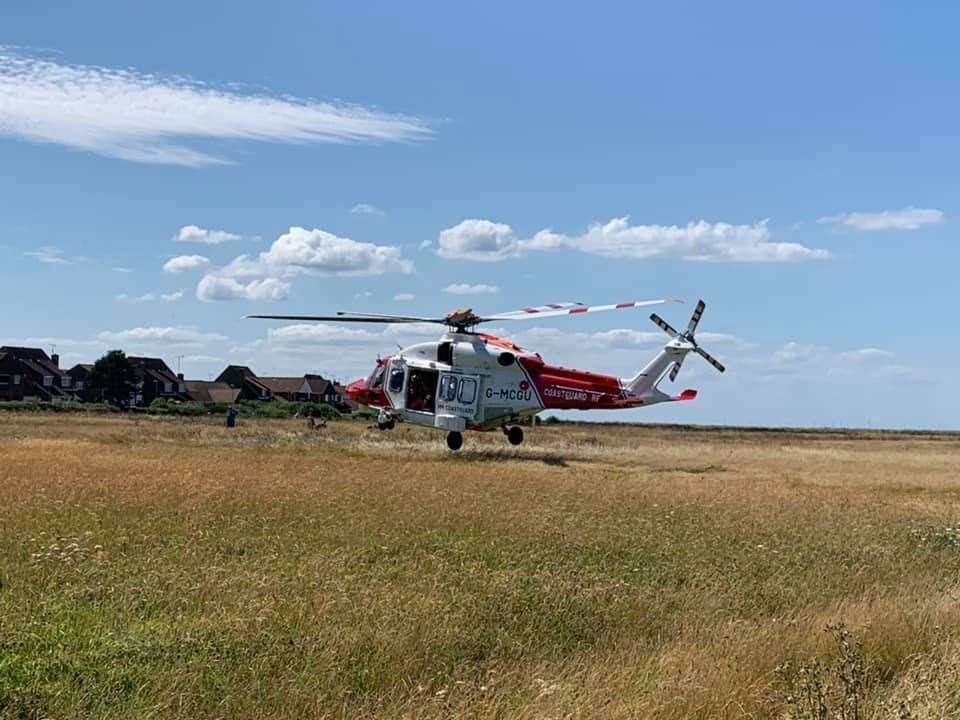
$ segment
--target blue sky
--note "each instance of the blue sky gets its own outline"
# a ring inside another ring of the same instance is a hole
[[[723,376],[691,357],[676,385],[701,389],[698,401],[612,417],[705,423],[959,428],[955,274],[960,254],[954,235],[960,160],[956,29],[960,10],[948,4],[811,3],[789,9],[768,3],[594,3],[577,8],[543,4],[488,3],[474,10],[447,4],[321,4],[285,1],[238,11],[236,4],[169,2],[151,7],[106,1],[6,3],[0,13],[0,292],[5,310],[0,339],[58,347],[66,363],[91,360],[109,347],[159,354],[195,378],[208,378],[228,362],[247,362],[262,374],[315,371],[344,378],[365,374],[373,357],[423,334],[323,326],[304,328],[241,319],[249,312],[318,313],[341,310],[435,314],[460,305],[493,312],[558,300],[600,303],[675,295],[688,302],[662,313],[676,325],[683,324],[698,296],[707,299],[701,342],[730,368]],[[554,361],[627,376],[641,366],[661,340],[644,312],[621,312],[500,329]]]

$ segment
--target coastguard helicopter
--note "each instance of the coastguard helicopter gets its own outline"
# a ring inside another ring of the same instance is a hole
[[[453,452],[463,447],[463,432],[502,429],[511,445],[521,445],[525,436],[518,423],[545,410],[579,410],[636,408],[665,402],[694,400],[698,392],[687,389],[673,396],[657,388],[666,375],[674,382],[688,352],[697,353],[721,373],[726,368],[696,343],[695,332],[706,305],[700,299],[684,332],[678,332],[654,312],[649,318],[671,338],[659,353],[631,378],[622,378],[550,365],[539,355],[500,337],[475,331],[478,326],[490,322],[534,320],[558,316],[573,316],[604,311],[632,309],[678,301],[663,299],[590,306],[578,303],[555,303],[511,312],[479,316],[468,308],[454,310],[438,318],[339,312],[334,316],[252,315],[247,317],[262,319],[383,324],[434,323],[448,328],[440,340],[415,344],[390,357],[380,358],[370,376],[347,385],[346,392],[352,401],[378,411],[378,428],[392,430],[399,421],[447,431],[446,443]]]

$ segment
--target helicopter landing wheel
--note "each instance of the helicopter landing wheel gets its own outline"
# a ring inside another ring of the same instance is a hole
[[[395,421],[392,419],[389,420],[381,422],[378,422],[377,428],[381,431],[388,431],[394,429],[395,425]]]
[[[508,440],[511,445],[518,446],[523,442],[524,436],[523,429],[518,426],[511,426],[506,432]]]
[[[463,446],[463,437],[461,432],[452,431],[447,434],[446,440],[448,448],[452,451],[457,451]]]

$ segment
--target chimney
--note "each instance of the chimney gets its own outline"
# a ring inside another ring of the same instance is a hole
[[[54,366],[58,368],[59,368],[59,364],[60,358],[59,354],[55,353],[54,352],[51,356],[51,360]]]

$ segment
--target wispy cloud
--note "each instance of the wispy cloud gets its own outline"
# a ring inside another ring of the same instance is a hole
[[[477,295],[494,294],[499,293],[499,287],[494,285],[484,284],[472,284],[461,283],[457,284],[451,284],[444,288],[443,292],[456,295]]]
[[[352,207],[350,211],[352,214],[371,215],[384,215],[384,211],[374,205],[366,203],[358,203]]]
[[[355,105],[289,97],[213,86],[185,77],[167,77],[131,70],[66,64],[0,47],[0,134],[36,142],[54,143],[124,160],[195,167],[228,163],[230,159],[189,145],[212,139],[291,143],[372,143],[423,140],[432,134],[426,123],[418,118],[381,112]]]
[[[944,212],[938,209],[908,207],[897,210],[886,210],[875,212],[851,212],[819,218],[817,223],[842,226],[861,231],[906,230],[916,230],[926,225],[938,224],[944,221]]]
[[[780,242],[773,239],[766,221],[745,225],[703,221],[691,222],[683,226],[633,225],[627,216],[590,226],[585,233],[570,236],[545,228],[526,240],[517,236],[509,225],[481,219],[469,219],[441,232],[437,242],[437,253],[444,258],[490,262],[497,261],[535,251],[568,249],[606,257],[636,259],[672,257],[690,261],[713,262],[792,262],[830,258],[830,252],[791,242]]]
[[[216,333],[203,332],[192,327],[174,326],[159,327],[153,326],[138,327],[117,331],[104,331],[98,334],[97,339],[103,343],[138,348],[146,346],[155,347],[159,345],[175,348],[183,348],[202,347],[209,343],[221,343],[229,340],[226,336]]]
[[[175,242],[189,243],[196,243],[210,245],[215,245],[231,241],[239,240],[242,236],[222,230],[213,230],[202,228],[196,225],[187,225],[180,228],[176,235],[173,238]]]
[[[114,272],[126,274],[133,273],[133,269],[126,267],[115,266],[110,269]]]
[[[34,251],[23,252],[24,256],[32,258],[43,264],[60,264],[64,265],[73,264],[74,260],[67,257],[62,249],[51,246],[43,246]]]
[[[124,302],[134,304],[155,302],[159,301],[166,302],[176,302],[180,300],[184,297],[184,291],[180,290],[175,292],[166,294],[150,292],[137,296],[133,296],[123,293],[114,297],[119,302]]]
[[[411,293],[398,293],[393,296],[393,301],[403,302],[407,302],[415,300],[415,294]]]

